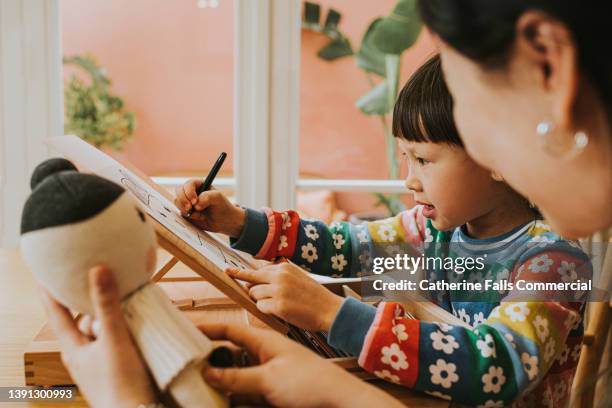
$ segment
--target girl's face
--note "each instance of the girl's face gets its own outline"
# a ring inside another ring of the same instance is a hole
[[[555,110],[561,102],[561,78],[546,77],[541,64],[529,54],[516,51],[511,54],[508,65],[502,70],[485,70],[441,41],[440,46],[441,58],[447,84],[453,96],[455,122],[470,156],[478,163],[502,175],[508,184],[539,207],[548,222],[561,234],[569,238],[585,236],[612,224],[612,150],[608,126],[594,123],[598,117],[596,104],[581,108],[591,130],[589,144],[579,155],[570,159],[548,154],[535,130],[539,122],[552,120],[557,123],[567,123],[581,114],[578,107],[572,118],[559,116]],[[555,144],[572,147],[574,130],[556,128],[550,136]],[[590,95],[577,95],[577,102],[587,100]]]
[[[492,179],[489,172],[471,160],[462,148],[445,144],[425,143],[410,142],[399,138],[398,144],[404,158],[408,165],[408,175],[405,182],[407,188],[413,191],[415,202],[424,205],[424,216],[431,219],[435,228],[442,231],[458,227],[489,213],[492,209],[500,205],[503,197],[507,197],[507,190],[504,185]]]

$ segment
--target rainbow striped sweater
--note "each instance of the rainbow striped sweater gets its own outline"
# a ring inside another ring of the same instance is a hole
[[[359,357],[359,365],[386,380],[467,405],[483,407],[522,406],[561,407],[568,398],[581,348],[583,329],[582,320],[585,292],[569,303],[539,297],[518,299],[522,294],[516,290],[500,291],[492,299],[473,301],[461,291],[441,291],[435,294],[435,303],[472,326],[471,330],[463,326],[421,321],[406,317],[403,305],[393,302],[381,302],[377,308],[351,299],[344,301],[329,332],[330,344]],[[590,279],[592,272],[589,260],[576,243],[559,238],[543,221],[533,221],[496,238],[480,240],[470,238],[462,228],[444,232],[436,230],[422,214],[422,207],[418,206],[389,219],[356,225],[340,221],[329,226],[319,221],[300,218],[295,211],[247,210],[247,219],[241,238],[231,241],[234,248],[246,251],[258,258],[271,260],[283,256],[311,272],[334,277],[348,277],[371,273],[375,246],[383,243],[386,251],[407,244],[429,257],[435,244],[457,243],[463,256],[480,256],[486,253],[484,270],[464,272],[462,278],[468,281],[500,281],[567,282]],[[426,271],[427,280],[456,279],[454,272],[440,268]]]

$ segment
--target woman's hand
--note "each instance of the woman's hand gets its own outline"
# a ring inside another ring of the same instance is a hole
[[[383,406],[392,408],[404,406],[382,391],[362,381],[330,362],[324,360],[302,346],[274,331],[255,328],[246,328],[241,325],[207,325],[199,328],[211,339],[225,339],[243,347],[258,361],[258,365],[244,368],[218,368],[208,367],[204,372],[205,380],[212,386],[239,396],[262,396],[271,406],[288,407],[335,407],[339,406],[364,407]]]
[[[258,309],[265,313],[273,314],[301,328],[314,331],[329,331],[329,330],[344,299],[334,294],[318,283],[300,268],[291,263],[283,263],[266,266],[256,270],[242,270],[230,268],[225,271],[234,278],[245,281],[250,283],[249,294],[257,303]]]
[[[142,404],[150,404],[157,400],[154,386],[143,361],[131,337],[123,317],[117,285],[111,271],[104,267],[94,267],[89,272],[89,289],[94,307],[96,320],[99,324],[99,336],[94,339],[80,331],[70,312],[63,306],[53,299],[45,289],[41,287],[41,293],[51,326],[59,341],[63,362],[81,392],[90,405],[95,408],[118,407],[134,408]]]
[[[245,223],[246,214],[245,210],[231,203],[226,196],[219,192],[214,190],[205,191],[198,196],[196,190],[203,182],[200,180],[192,179],[176,189],[175,204],[182,214],[194,224],[200,228],[209,231],[222,233],[234,238],[238,238],[241,234]],[[188,213],[193,207],[194,211],[189,217]]]

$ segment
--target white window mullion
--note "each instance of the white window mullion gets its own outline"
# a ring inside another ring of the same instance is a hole
[[[235,0],[234,81],[234,174],[236,181],[236,197],[238,202],[249,207],[258,207],[269,205],[269,87],[270,31],[270,0]]]
[[[372,180],[346,179],[298,179],[296,183],[296,188],[301,191],[323,190],[321,189],[336,191],[367,192],[375,193],[410,194],[403,180]]]
[[[151,178],[155,183],[172,191],[173,191],[179,186],[185,184],[188,180],[196,178],[202,178],[202,174],[195,174],[191,176],[172,177],[174,176],[155,176]],[[213,184],[215,189],[222,191],[236,191],[236,182],[235,178],[225,177],[216,177]]]
[[[1,0],[0,6],[0,246],[14,246],[18,243],[21,208],[29,192],[29,180],[32,169],[49,155],[42,141],[49,136],[62,134],[62,113],[61,51],[59,17],[59,0],[33,0],[15,1]]]
[[[236,0],[235,90],[234,137],[236,192],[238,202],[251,207],[270,206],[277,208],[295,207],[295,187],[298,171],[299,72],[300,36],[300,10],[301,4],[299,0]]]
[[[63,52],[61,30],[61,19],[60,0],[49,0],[45,2],[45,30],[44,35],[46,35],[46,59],[48,63],[45,71],[47,76],[47,95],[46,93],[47,120],[48,137],[64,135],[64,90],[63,67]],[[42,148],[47,157],[52,154],[47,148],[47,144],[44,142]],[[39,5],[38,0],[33,1]]]
[[[271,46],[270,61],[271,67],[270,78],[270,205],[277,209],[295,208],[296,184],[299,168],[299,76],[300,54],[301,12],[301,2],[297,0],[272,0],[271,19]]]

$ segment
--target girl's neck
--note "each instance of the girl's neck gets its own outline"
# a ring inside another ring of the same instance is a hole
[[[520,200],[509,200],[504,202],[504,204],[496,207],[479,217],[466,223],[466,231],[469,236],[476,239],[485,239],[499,236],[529,222],[534,220],[536,216],[534,211],[522,197]]]

